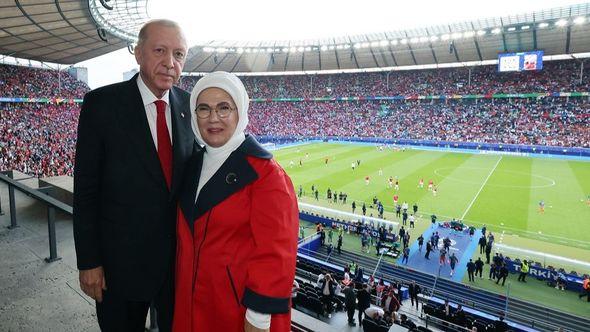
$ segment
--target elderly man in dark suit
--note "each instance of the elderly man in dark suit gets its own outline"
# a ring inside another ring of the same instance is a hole
[[[187,52],[187,44],[180,27],[174,22],[167,20],[154,20],[144,25],[140,31],[135,56],[141,72],[128,81],[96,89],[86,94],[80,114],[74,176],[74,234],[81,289],[96,301],[98,323],[103,331],[144,331],[147,312],[151,302],[157,307],[159,331],[170,331],[172,318],[175,243],[176,196],[185,163],[197,145],[191,129],[191,116],[188,93],[173,86],[179,79]]]

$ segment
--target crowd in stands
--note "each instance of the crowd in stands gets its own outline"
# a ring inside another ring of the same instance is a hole
[[[250,132],[257,135],[313,137],[339,136],[344,137],[379,137],[401,139],[412,139],[513,144],[542,145],[572,147],[590,147],[590,102],[586,98],[580,99],[547,98],[539,100],[489,100],[476,102],[468,101],[432,102],[409,101],[394,102],[372,101],[322,102],[259,102],[251,104],[250,119]]]
[[[29,103],[0,103],[0,170],[17,170],[38,177],[65,175],[72,175],[73,171],[76,135],[79,112],[79,106],[75,104]]]
[[[590,87],[587,70],[580,82],[580,63],[572,60],[545,62],[543,71],[498,73],[496,65],[454,68],[441,68],[437,69],[365,73],[269,76],[246,76],[242,77],[251,98],[305,98],[328,97],[361,97],[370,96],[478,94],[587,91]],[[190,91],[200,76],[184,76],[180,86]]]
[[[6,65],[0,65],[0,85],[3,89],[0,93],[0,97],[52,98],[54,97],[65,98],[82,98],[89,88],[86,84],[70,75],[67,71],[60,71],[29,67]]]
[[[528,144],[571,147],[590,147],[590,102],[587,97],[578,98],[508,99],[429,101],[424,100],[315,102],[251,102],[249,132],[256,135],[310,137],[334,136],[367,138],[374,137],[512,144]],[[463,94],[575,91],[589,91],[590,85],[587,74],[579,81],[579,64],[573,61],[545,62],[545,68],[539,72],[498,74],[495,66],[473,67],[470,81],[465,67],[431,70],[397,71],[390,73],[387,84],[387,73],[336,74],[304,76],[248,76],[243,78],[251,98],[394,95]],[[1,170],[12,168],[37,176],[64,175],[71,174],[77,119],[80,105],[30,104],[5,104],[0,104],[0,128]],[[20,66],[0,65],[0,97],[81,98],[90,88],[66,72]],[[179,84],[189,91],[199,77],[188,76]]]

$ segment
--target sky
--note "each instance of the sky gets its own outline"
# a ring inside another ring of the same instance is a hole
[[[187,36],[189,47],[213,40],[236,40],[240,41],[257,40],[302,40],[391,31],[473,20],[480,18],[504,16],[587,2],[587,0],[501,0],[490,1],[470,0],[455,0],[445,1],[435,0],[389,1],[361,0],[299,0],[295,1],[259,0],[253,1],[233,0],[200,1],[178,0],[148,0],[148,13],[151,18],[166,18],[178,21]],[[89,68],[89,87],[94,88],[121,81],[125,72],[138,67],[134,58],[125,48],[75,65]]]

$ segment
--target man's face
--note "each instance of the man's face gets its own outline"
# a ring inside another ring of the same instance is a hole
[[[141,76],[145,84],[155,96],[159,98],[177,82],[180,76],[186,58],[187,48],[186,42],[182,34],[177,28],[154,24],[147,27],[147,37],[145,41],[135,49],[135,58],[140,67]]]

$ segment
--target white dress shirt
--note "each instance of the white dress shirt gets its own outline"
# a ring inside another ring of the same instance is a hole
[[[146,113],[147,118],[149,127],[152,137],[154,145],[157,151],[157,110],[156,106],[154,102],[158,99],[149,89],[144,82],[141,77],[142,76],[138,74],[137,83],[142,99]],[[160,99],[166,103],[166,107],[165,116],[171,144],[173,143],[172,135],[171,116],[171,109],[169,99],[169,91],[168,90]]]

